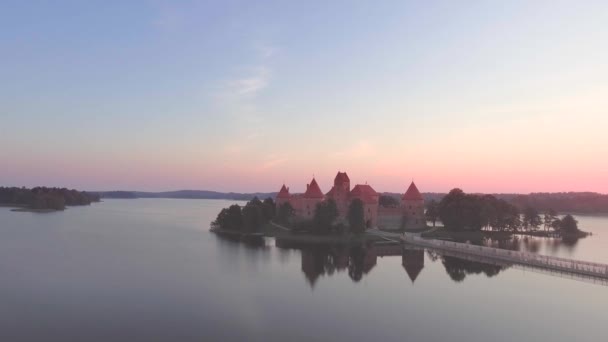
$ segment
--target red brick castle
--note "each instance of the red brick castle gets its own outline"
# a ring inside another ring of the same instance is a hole
[[[295,210],[295,220],[308,220],[314,217],[316,204],[328,199],[333,199],[336,203],[339,215],[338,221],[346,223],[348,208],[352,200],[357,199],[363,201],[364,211],[364,219],[368,228],[400,229],[398,228],[413,229],[425,228],[426,224],[424,216],[424,199],[413,181],[407,190],[401,198],[401,202],[399,208],[385,208],[379,206],[379,195],[369,184],[357,184],[351,189],[350,180],[346,172],[338,172],[335,178],[333,187],[324,195],[314,177],[310,183],[306,185],[306,191],[302,194],[291,194],[284,183],[277,195],[276,200],[277,208],[288,201]]]

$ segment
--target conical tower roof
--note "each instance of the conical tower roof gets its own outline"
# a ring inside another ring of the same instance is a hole
[[[289,198],[290,196],[289,190],[284,183],[280,190],[278,194],[277,193],[277,198]]]
[[[311,198],[323,198],[324,196],[318,184],[315,179],[314,177],[309,185],[307,185],[307,189],[305,193],[304,192],[304,197]]]
[[[412,181],[409,187],[405,193],[402,198],[404,200],[424,200],[423,196],[421,194],[413,181]]]

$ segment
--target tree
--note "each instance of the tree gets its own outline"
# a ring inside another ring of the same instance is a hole
[[[265,221],[264,216],[262,212],[262,206],[258,202],[250,201],[242,210],[242,223],[241,231],[246,232],[258,232]]]
[[[562,225],[562,221],[559,218],[555,218],[552,222],[551,224],[551,228],[553,228],[553,230],[558,231],[560,230]]]
[[[481,202],[478,196],[465,194],[461,189],[456,188],[450,191],[439,203],[439,217],[447,229],[458,231],[467,230],[480,230],[482,226],[481,213]]]
[[[226,226],[221,228],[223,228],[233,230],[240,230],[242,227],[243,222],[242,215],[241,207],[240,206],[235,204],[236,205],[232,205],[228,208],[227,212],[226,223],[225,221]]]
[[[506,217],[506,228],[511,231],[513,232],[517,232],[522,225],[521,217],[519,209],[516,206],[510,205],[507,212]]]
[[[426,209],[425,215],[427,220],[432,222],[433,223],[433,227],[435,227],[437,219],[438,219],[439,215],[438,203],[434,200],[431,200],[427,205],[427,211]]]
[[[523,222],[524,227],[527,229],[530,227],[532,230],[536,230],[542,223],[541,217],[536,209],[530,206],[529,206],[524,209]]]
[[[555,210],[551,209],[550,209],[544,213],[543,224],[544,222],[544,229],[547,230],[548,230],[553,227],[553,223],[557,218],[557,213]]]
[[[399,204],[400,204],[398,199],[392,196],[386,195],[380,195],[379,198],[379,205],[383,207],[391,208],[395,208],[399,206]]]
[[[28,207],[32,209],[43,209],[64,210],[65,206],[88,205],[99,200],[99,196],[95,194],[74,190],[70,190],[66,188],[57,188],[37,187],[30,189],[24,187],[20,188],[10,188],[0,187],[0,203],[18,206]]]
[[[329,200],[317,203],[313,220],[315,225],[314,229],[315,229],[317,233],[328,233],[331,229],[335,220],[338,216],[338,211],[336,203],[333,199],[329,199]]]
[[[480,215],[481,227],[483,228],[492,226],[496,222],[498,214],[498,200],[494,196],[490,195],[486,195],[480,198],[480,203],[481,207],[480,211]]]
[[[569,214],[564,217],[563,217],[561,221],[560,228],[563,233],[575,233],[579,232],[578,225],[578,221],[571,215]]]
[[[271,220],[271,219],[275,217],[276,211],[276,206],[274,201],[272,198],[268,197],[263,202],[262,210],[266,222]]]
[[[295,214],[295,210],[289,202],[285,202],[279,206],[276,218],[278,223],[289,224],[291,219]]]
[[[226,228],[228,224],[228,217],[229,213],[228,209],[224,208],[223,208],[217,216],[216,219],[213,223],[213,224],[218,226],[221,228]]]
[[[356,233],[362,233],[365,231],[364,208],[363,202],[359,199],[354,199],[350,204],[348,210],[348,214],[347,216],[351,232]]]

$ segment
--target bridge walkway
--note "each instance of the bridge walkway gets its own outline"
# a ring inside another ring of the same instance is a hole
[[[604,264],[556,257],[517,251],[481,246],[473,245],[466,243],[462,243],[432,239],[425,239],[417,235],[406,233],[400,237],[403,242],[408,244],[435,249],[448,251],[477,256],[535,267],[560,271],[601,278],[608,279],[608,265]]]

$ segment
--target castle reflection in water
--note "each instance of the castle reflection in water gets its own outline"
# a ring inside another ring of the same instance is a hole
[[[373,244],[352,246],[342,245],[334,245],[296,246],[277,241],[277,248],[293,248],[301,250],[301,269],[312,288],[322,276],[331,276],[345,271],[353,282],[358,282],[373,270],[378,261],[378,257],[391,256],[401,256],[403,269],[412,284],[420,277],[425,265],[425,251],[432,262],[441,262],[450,278],[456,282],[462,282],[468,274],[484,274],[489,277],[495,276],[507,266],[489,264],[440,255],[433,252],[414,247],[406,247],[399,245],[391,245]]]
[[[356,245],[338,244],[302,244],[290,242],[277,238],[270,242],[264,238],[256,238],[245,241],[228,237],[218,236],[220,240],[226,241],[230,240],[237,244],[243,245],[255,249],[267,249],[273,246],[280,249],[286,250],[290,249],[299,251],[301,256],[301,269],[309,285],[314,288],[316,283],[324,276],[330,277],[346,271],[351,280],[356,283],[362,280],[364,276],[370,274],[378,263],[378,257],[401,257],[401,264],[404,271],[413,285],[417,279],[424,276],[425,262],[441,262],[449,278],[455,282],[462,282],[469,275],[478,275],[482,274],[488,277],[493,277],[510,266],[501,263],[501,265],[462,259],[457,257],[440,254],[434,251],[412,246],[406,246],[398,244],[392,244],[372,243]]]

